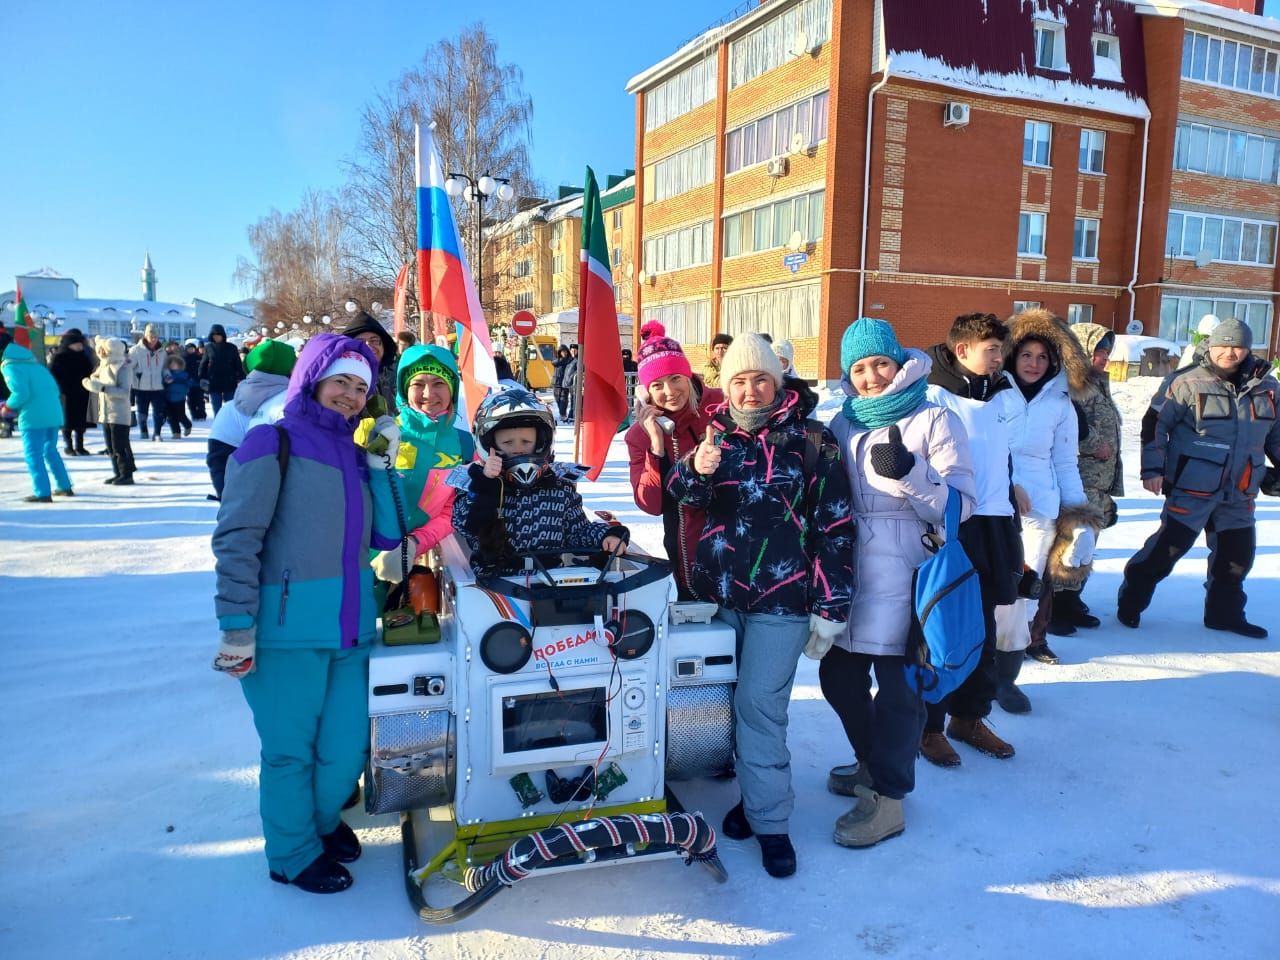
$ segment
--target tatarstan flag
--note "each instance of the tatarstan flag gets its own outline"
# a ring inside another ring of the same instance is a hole
[[[611,274],[598,186],[592,169],[587,167],[584,188],[579,307],[579,361],[582,366],[581,395],[577,410],[580,462],[590,467],[587,476],[594,481],[603,468],[610,444],[627,414],[627,403],[614,290]]]
[[[30,349],[31,345],[29,326],[29,312],[24,301],[20,283],[17,283],[14,328],[12,335],[14,341],[25,348]]]

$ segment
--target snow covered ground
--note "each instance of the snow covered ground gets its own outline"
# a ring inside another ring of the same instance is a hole
[[[1119,627],[1111,616],[1122,564],[1156,526],[1160,503],[1135,481],[1137,421],[1156,382],[1115,385],[1128,433],[1125,451],[1130,495],[1121,505],[1119,526],[1105,533],[1087,599],[1104,620],[1102,628],[1055,641],[1063,666],[1028,665],[1022,674],[1035,711],[1022,718],[994,711],[993,726],[1019,750],[1010,762],[987,759],[960,745],[964,766],[945,772],[921,762],[903,836],[864,852],[836,847],[829,835],[848,802],[824,791],[827,767],[850,758],[835,716],[820,697],[815,663],[802,660],[791,715],[799,873],[780,882],[763,874],[755,841],[720,843],[730,882],[716,886],[704,871],[665,861],[528,880],[451,929],[425,927],[406,905],[395,818],[348,814],[366,847],[350,892],[322,899],[268,881],[256,807],[257,745],[249,714],[234,682],[208,669],[216,648],[209,541],[217,505],[205,501],[204,425],[182,443],[138,443],[138,486],[105,487],[106,457],[70,459],[78,497],[44,506],[17,502],[29,489],[17,440],[0,441],[0,755],[3,759],[0,957],[19,958],[306,958],[811,957],[1274,958],[1280,927],[1280,837],[1274,814],[1280,787],[1280,629],[1262,643],[1206,631],[1200,624],[1205,549],[1200,544],[1161,588],[1139,632]],[[1280,599],[1280,503],[1259,502],[1259,550],[1249,589],[1252,618],[1275,625]],[[633,507],[620,442],[600,483],[583,486],[589,507],[614,509],[649,549],[661,549],[661,527]],[[733,783],[698,783],[680,790],[685,806],[704,810],[715,824],[737,797]]]

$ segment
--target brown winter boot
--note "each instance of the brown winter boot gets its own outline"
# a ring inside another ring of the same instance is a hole
[[[963,761],[942,732],[925,732],[922,737],[919,754],[936,766],[947,768],[960,766]]]
[[[967,744],[982,753],[998,759],[1012,758],[1015,754],[1014,747],[1000,738],[985,725],[981,719],[967,719],[952,717],[947,729],[947,734],[952,738]]]

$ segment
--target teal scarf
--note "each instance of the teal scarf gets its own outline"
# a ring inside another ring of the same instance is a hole
[[[890,393],[867,397],[851,396],[845,400],[842,410],[844,416],[856,427],[867,430],[880,428],[895,423],[916,409],[926,400],[928,383],[926,378],[922,376],[901,390]]]

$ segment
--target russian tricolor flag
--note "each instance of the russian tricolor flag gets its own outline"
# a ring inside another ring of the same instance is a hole
[[[465,413],[467,428],[474,422],[475,412],[484,396],[498,385],[491,340],[445,187],[445,178],[432,135],[433,124],[426,132],[415,124],[418,221],[418,287],[422,309],[453,320],[458,340],[457,354],[461,381],[457,405],[460,416]]]

